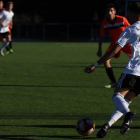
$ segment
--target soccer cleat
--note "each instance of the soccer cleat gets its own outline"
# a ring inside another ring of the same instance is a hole
[[[6,54],[9,54],[10,52],[11,51],[6,51]]]
[[[109,125],[108,124],[104,124],[100,130],[100,132],[99,130],[96,136],[99,138],[104,138],[106,135],[109,128]]]
[[[124,118],[124,121],[120,130],[120,133],[123,134],[127,133],[130,129],[130,124],[136,117],[136,113],[130,112],[126,113],[126,114]]]
[[[10,53],[13,53],[13,49],[10,49]]]
[[[1,57],[2,56],[4,56],[4,54],[2,50],[0,52]]]
[[[112,88],[116,87],[116,83],[111,82],[109,85],[105,85],[105,88]]]

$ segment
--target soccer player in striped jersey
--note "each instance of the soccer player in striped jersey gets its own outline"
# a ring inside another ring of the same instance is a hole
[[[0,12],[0,26],[1,24],[0,29],[0,35],[2,35],[4,39],[3,42],[3,43],[0,49],[0,53],[3,57],[4,55],[3,51],[4,49],[4,48],[8,46],[11,40],[11,36],[9,30],[9,24],[11,24],[13,16],[14,16],[14,14],[12,10],[13,8],[13,2],[8,2],[7,7],[7,9]]]
[[[124,120],[121,127],[120,132],[122,134],[126,134],[130,129],[130,125],[132,122],[136,117],[136,113],[130,111],[129,105],[131,101],[132,101],[137,97],[140,95],[140,2],[132,2],[128,7],[128,17],[131,24],[130,26],[126,27],[126,28],[121,34],[114,47],[95,63],[89,67],[85,68],[85,72],[88,73],[92,73],[98,66],[99,65],[103,63],[117,54],[125,45],[130,44],[132,49],[132,55],[130,59],[126,65],[124,70],[117,83],[114,92],[112,99],[113,102],[116,107],[116,108],[108,121],[105,123],[97,134],[97,138],[102,138],[106,136],[107,133],[109,128],[123,115],[124,115]]]
[[[100,58],[102,55],[102,43],[105,31],[107,31],[110,35],[112,40],[111,43],[106,52],[108,52],[115,44],[120,35],[125,28],[130,25],[130,24],[126,18],[122,16],[116,15],[116,8],[114,4],[110,3],[108,5],[107,3],[106,12],[107,18],[104,19],[101,24],[100,33],[99,42],[99,46],[97,54]],[[114,75],[113,70],[110,64],[111,58],[104,63],[104,66],[106,70],[106,72],[111,82],[109,85],[105,85],[105,88],[110,88],[115,87],[116,83],[116,80]],[[114,57],[115,58],[119,58],[121,53],[122,52],[126,53],[130,58],[131,56],[131,48],[129,44],[128,44],[117,53]]]
[[[11,41],[10,41],[9,45],[6,47],[6,50],[7,50],[6,54],[13,53],[13,49],[12,49],[12,39],[11,39]],[[3,7],[4,6],[3,0],[0,0],[0,12],[1,12],[6,9]],[[12,36],[11,29],[12,29],[12,25],[13,25],[13,19],[11,22],[8,26],[9,27],[9,36]],[[5,42],[6,41],[6,38],[3,35],[0,35],[0,38],[2,40],[2,42]],[[11,37],[12,38],[12,37]]]
[[[8,26],[9,28],[9,35],[11,39],[8,46],[6,48],[7,51],[6,54],[13,53],[12,40],[12,31],[11,31],[13,27],[13,20],[12,18]]]

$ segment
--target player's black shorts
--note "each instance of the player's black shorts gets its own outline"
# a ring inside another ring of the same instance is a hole
[[[0,33],[0,36],[4,38],[7,38],[5,37],[11,33],[8,32],[4,32],[6,33]]]
[[[128,88],[131,90],[129,91],[133,91],[137,96],[140,94],[140,76],[133,75],[129,74],[122,73],[122,74],[117,83],[116,87],[121,88]]]

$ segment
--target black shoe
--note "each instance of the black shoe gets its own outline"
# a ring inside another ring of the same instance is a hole
[[[96,136],[99,138],[104,138],[106,136],[108,128],[109,128],[109,125],[108,124],[104,124],[100,130],[97,134]]]
[[[120,133],[123,134],[127,133],[130,129],[130,124],[136,117],[136,113],[131,112],[127,112],[129,113],[126,113],[124,120],[124,121],[121,128]]]

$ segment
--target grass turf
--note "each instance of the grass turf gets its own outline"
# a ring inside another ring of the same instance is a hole
[[[11,139],[26,140],[52,140],[87,139],[96,139],[96,134],[102,125],[107,121],[115,107],[114,106],[111,100],[112,94],[114,89],[105,89],[104,85],[110,82],[102,65],[91,74],[84,74],[84,68],[92,64],[98,60],[97,53],[98,43],[66,43],[26,42],[13,42],[14,49],[14,53],[0,57],[0,82],[1,80],[0,89],[0,139],[6,139],[13,140]],[[129,133],[125,135],[121,135],[119,131],[123,120],[123,118],[116,122],[109,131],[105,139],[106,140],[133,140],[139,140],[140,134],[140,127],[138,107],[139,103],[138,98],[130,105],[130,109],[138,114],[137,118],[131,125],[132,128]],[[77,134],[75,127],[76,121],[82,117],[89,117],[96,123],[96,130],[90,137],[82,137]],[[129,58],[123,52],[119,59],[112,59],[111,64],[114,68],[114,72],[117,80],[119,78]],[[103,43],[103,53],[107,48],[109,43]]]

